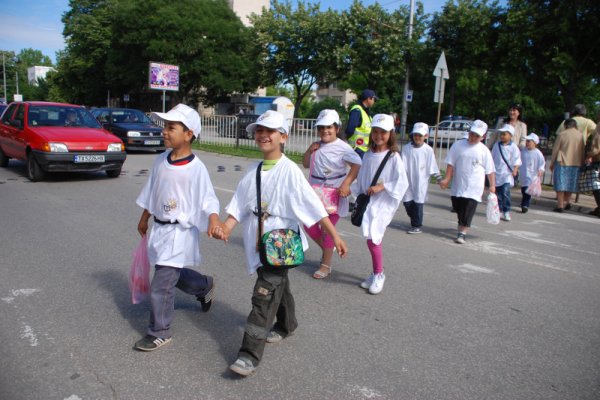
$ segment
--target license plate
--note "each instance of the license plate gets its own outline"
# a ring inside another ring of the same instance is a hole
[[[144,143],[144,145],[160,145],[160,140],[145,140]]]
[[[75,155],[74,158],[74,162],[77,163],[95,163],[104,162],[105,160],[105,156],[103,155]]]

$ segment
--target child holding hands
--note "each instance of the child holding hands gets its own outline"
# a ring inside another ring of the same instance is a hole
[[[262,265],[257,248],[258,217],[255,213],[257,206],[257,186],[256,175],[260,167],[261,181],[261,207],[264,219],[264,232],[284,228],[298,230],[300,222],[307,226],[312,226],[318,223],[331,236],[340,256],[345,256],[347,249],[346,244],[337,233],[321,201],[308,183],[299,167],[283,154],[283,147],[288,137],[288,125],[283,114],[269,110],[260,116],[255,123],[248,125],[247,131],[254,134],[255,140],[264,157],[263,161],[252,167],[238,184],[236,191],[226,210],[229,215],[223,226],[223,233],[215,236],[226,240],[239,222],[243,223],[243,237],[248,273],[258,274],[252,297],[252,310],[247,320],[242,345],[239,351],[237,360],[230,366],[231,370],[240,375],[247,376],[254,373],[263,356],[265,344],[277,342],[292,334],[298,325],[295,314],[295,304],[290,288],[287,269],[277,269]],[[307,240],[301,233],[304,250],[308,248]]]
[[[165,146],[168,150],[156,157],[150,176],[136,201],[138,205],[144,209],[138,225],[138,231],[142,236],[147,234],[149,217],[153,216],[154,223],[148,238],[148,257],[150,264],[156,266],[150,289],[151,312],[149,325],[146,336],[134,344],[134,348],[143,351],[153,351],[171,341],[171,324],[174,314],[175,287],[194,296],[201,302],[201,307],[204,312],[208,312],[212,304],[214,284],[213,278],[202,274],[190,268],[200,264],[199,232],[207,231],[209,236],[222,233],[219,220],[219,202],[215,194],[207,169],[191,149],[192,141],[199,136],[201,128],[199,115],[195,110],[183,104],[179,104],[167,113],[152,113],[166,123],[163,132]]]
[[[339,219],[348,215],[349,202],[347,197],[351,194],[350,185],[356,178],[362,162],[360,156],[344,141],[337,137],[341,124],[339,116],[335,110],[325,109],[319,113],[316,123],[317,131],[321,140],[310,145],[303,157],[303,166],[310,169],[309,182],[313,186],[317,185],[327,188],[337,188],[339,195],[339,201],[335,211],[329,213],[329,221],[335,226]],[[306,233],[322,248],[322,255],[320,267],[312,276],[316,279],[324,279],[331,273],[331,263],[334,247],[334,242],[330,235],[318,223],[309,227],[305,226]]]
[[[357,194],[364,193],[370,195],[370,200],[365,211],[361,226],[362,235],[367,239],[367,245],[371,254],[373,273],[359,285],[373,294],[377,294],[382,291],[385,280],[383,265],[382,242],[385,231],[392,220],[408,187],[408,181],[403,161],[398,151],[394,129],[394,118],[390,115],[378,114],[373,117],[372,128],[369,139],[369,151],[363,156],[363,164],[359,172],[356,184]],[[376,185],[370,186],[377,170],[388,153],[391,153],[379,177]]]
[[[521,150],[522,165],[520,166],[521,186],[522,199],[521,202],[521,209],[522,213],[526,213],[530,205],[531,196],[527,191],[528,188],[533,182],[536,177],[541,183],[545,168],[545,158],[541,151],[536,147],[539,142],[539,138],[534,132],[525,137],[526,141],[525,149]]]

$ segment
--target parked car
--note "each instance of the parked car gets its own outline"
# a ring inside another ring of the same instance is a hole
[[[152,150],[165,151],[164,140],[162,134],[162,128],[154,124],[150,118],[141,111],[136,109],[120,108],[97,108],[90,111],[105,129],[122,139],[127,150]]]
[[[437,144],[445,145],[449,145],[460,139],[464,138],[468,133],[473,122],[472,120],[463,119],[459,120],[446,120],[439,123],[437,137]],[[429,132],[428,143],[432,144],[435,139],[435,126],[430,126]]]
[[[0,103],[0,117],[1,117],[4,111],[8,106],[9,105],[5,104]]]
[[[10,157],[27,162],[27,175],[32,182],[42,180],[47,172],[62,171],[105,171],[109,177],[118,177],[126,157],[124,146],[120,139],[104,129],[85,107],[70,104],[26,101],[11,103],[0,118],[0,167],[8,167]]]

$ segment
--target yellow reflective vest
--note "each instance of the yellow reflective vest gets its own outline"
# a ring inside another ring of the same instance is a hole
[[[361,125],[355,128],[354,134],[348,139],[349,143],[354,149],[358,148],[364,152],[367,152],[369,148],[369,137],[371,130],[371,125],[372,119],[367,113],[364,108],[357,104],[353,106],[350,110],[351,112],[356,109],[359,109],[361,116]]]

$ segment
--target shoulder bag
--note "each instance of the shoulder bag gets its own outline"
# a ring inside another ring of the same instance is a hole
[[[268,217],[268,213],[262,211],[261,202],[261,177],[262,161],[258,166],[256,174],[258,230],[257,247],[262,265],[265,267],[281,270],[293,268],[300,265],[304,262],[304,254],[302,242],[298,226],[298,231],[290,229],[278,229],[272,230],[263,234],[263,226],[264,220]]]
[[[354,208],[351,215],[351,221],[353,225],[357,226],[361,226],[364,214],[368,205],[370,201],[370,196],[365,193],[360,193],[356,199]],[[393,152],[390,150],[386,155],[378,168],[372,181],[370,186],[376,185],[378,179],[384,167]]]
[[[320,177],[313,174],[314,168],[314,164],[316,156],[316,150],[311,156],[311,163],[309,173],[312,178],[323,182],[320,184],[310,184],[320,199],[324,206],[328,214],[332,214],[337,213],[340,196],[337,188],[326,186],[327,179],[338,179],[346,175],[341,175],[330,178],[324,177]]]

